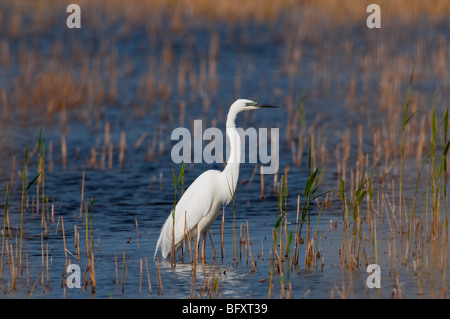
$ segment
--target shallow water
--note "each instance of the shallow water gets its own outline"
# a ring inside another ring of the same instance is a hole
[[[216,91],[196,91],[188,86],[183,94],[174,89],[169,99],[155,99],[151,106],[138,94],[139,80],[149,67],[149,55],[160,56],[165,42],[169,41],[174,59],[172,72],[183,63],[183,56],[189,55],[198,73],[210,51],[211,31],[195,26],[184,37],[164,29],[151,42],[144,28],[134,27],[132,34],[121,35],[121,22],[99,34],[87,27],[72,33],[67,30],[39,34],[26,49],[50,61],[55,58],[49,51],[55,40],[63,40],[62,58],[70,57],[81,37],[85,57],[99,53],[102,36],[115,33],[112,50],[117,50],[119,79],[117,100],[100,105],[77,107],[45,116],[37,107],[24,114],[17,101],[11,101],[9,114],[0,113],[0,198],[4,198],[6,185],[10,184],[13,161],[15,156],[15,177],[13,191],[9,199],[9,222],[14,235],[7,242],[15,249],[19,245],[21,182],[25,149],[30,147],[29,180],[37,174],[37,146],[39,127],[43,128],[46,151],[45,193],[54,209],[54,219],[45,231],[35,210],[30,208],[36,199],[36,184],[29,189],[27,209],[24,214],[23,273],[17,278],[17,289],[12,288],[10,265],[5,263],[0,287],[4,298],[28,297],[41,298],[182,298],[195,297],[268,298],[273,244],[272,231],[279,215],[273,176],[265,176],[265,198],[261,199],[259,174],[252,175],[256,164],[241,164],[236,203],[236,224],[238,229],[248,221],[252,255],[256,266],[256,272],[246,259],[245,246],[241,246],[241,258],[233,259],[233,208],[230,203],[225,209],[224,257],[220,249],[220,219],[215,222],[210,231],[215,250],[215,256],[208,237],[205,266],[197,265],[197,279],[193,289],[192,268],[188,254],[184,265],[179,257],[176,267],[171,267],[169,261],[152,261],[158,233],[172,206],[174,193],[172,167],[177,173],[182,166],[171,163],[170,151],[175,142],[170,140],[170,131],[180,125],[179,102],[186,101],[186,115],[183,125],[189,127],[194,119],[201,118],[223,130],[228,107],[238,96],[283,106],[280,110],[263,110],[238,117],[238,126],[264,128],[278,127],[280,131],[280,169],[275,181],[279,184],[285,168],[289,165],[287,202],[289,229],[294,231],[298,196],[302,194],[307,178],[307,146],[303,151],[302,166],[294,166],[287,128],[290,114],[284,105],[292,95],[298,103],[304,94],[306,123],[319,122],[314,129],[322,132],[328,150],[326,171],[320,190],[337,189],[339,180],[333,153],[345,129],[349,128],[352,136],[350,164],[356,161],[358,124],[368,125],[365,138],[371,140],[370,126],[381,125],[383,117],[369,100],[366,113],[346,106],[346,88],[359,60],[339,64],[346,56],[337,40],[324,39],[338,49],[326,64],[318,56],[328,49],[326,45],[317,47],[305,41],[303,59],[298,63],[302,73],[291,78],[282,71],[288,52],[280,28],[257,23],[232,27],[219,23],[213,27],[220,40]],[[367,275],[363,263],[352,272],[341,267],[339,254],[342,242],[342,209],[339,196],[334,196],[329,208],[323,211],[317,224],[319,209],[313,205],[310,230],[318,232],[318,248],[324,261],[324,267],[304,269],[304,246],[300,250],[300,269],[294,269],[288,274],[294,298],[319,298],[388,298],[401,287],[401,298],[438,297],[442,287],[448,287],[450,281],[430,262],[429,276],[417,276],[412,266],[399,268],[400,283],[396,282],[390,257],[389,226],[383,216],[378,223],[378,263],[382,269],[381,290],[366,288]],[[84,200],[88,202],[89,218],[92,210],[96,285],[94,295],[89,284],[90,276],[87,271],[86,235],[91,236],[91,230],[86,234],[85,209],[79,218],[83,172],[85,172]],[[70,262],[80,265],[83,288],[65,288],[65,256],[60,217],[64,218],[65,238]],[[186,164],[185,188],[205,169],[223,169],[221,164],[204,164]],[[9,93],[16,89],[5,80],[20,73],[19,61],[13,61],[13,65],[0,67],[3,88]],[[356,28],[348,34],[357,52],[371,46],[366,31]],[[414,198],[417,171],[407,164],[405,171],[404,197]],[[113,144],[113,166],[109,168],[104,133],[106,123],[110,124],[111,140]],[[432,95],[436,86],[443,86],[442,100],[448,95],[448,86],[430,78],[421,93]],[[12,55],[18,54],[30,35],[9,40]],[[279,298],[282,277],[276,272],[272,279],[272,298]],[[84,61],[76,56],[73,63],[62,63],[76,75],[81,73]],[[119,162],[120,135],[126,132],[126,152],[123,166]],[[374,263],[372,242],[366,239],[364,246],[369,263]],[[61,135],[67,142],[67,167],[62,166]],[[78,230],[80,238],[80,260],[76,261],[75,226]],[[146,159],[154,137],[159,145],[151,160]],[[415,36],[401,40],[398,50],[413,45]],[[436,37],[450,37],[449,28],[436,29]],[[128,58],[134,69],[128,77],[123,63]],[[149,134],[137,149],[134,144],[145,131]],[[108,79],[109,74],[106,67],[100,71],[99,79]],[[144,257],[147,261],[152,290],[150,295]],[[160,74],[159,78],[175,88],[176,83]],[[91,163],[92,147],[96,149],[96,163]],[[207,289],[216,278],[218,285],[216,289]],[[324,68],[324,74],[317,76],[315,68]],[[4,201],[0,200],[0,210],[3,221]],[[161,273],[162,289],[158,283],[157,271]],[[389,172],[397,179],[398,167]],[[372,152],[372,147],[365,144],[364,152]],[[357,94],[363,90],[358,80]],[[45,267],[41,267],[43,250]],[[41,269],[45,280],[41,285]]]

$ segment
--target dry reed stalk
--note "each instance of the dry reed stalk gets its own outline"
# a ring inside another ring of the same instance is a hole
[[[394,277],[397,278],[398,276],[397,260],[397,256],[396,249],[397,249],[396,244],[396,239],[395,232],[396,234],[395,225],[395,221],[393,220],[392,224],[391,224],[388,212],[386,206],[386,215],[387,217],[392,238],[392,244],[394,263]],[[393,218],[395,218],[395,206],[390,203],[389,199],[385,193],[384,195],[387,202],[390,206]],[[389,248],[389,263],[390,265],[391,256],[390,245]],[[393,201],[394,199],[395,198],[393,194]],[[389,241],[390,243],[390,238]]]
[[[78,263],[81,257],[80,248],[80,238],[78,229],[76,225],[74,225],[74,241],[75,245],[74,250],[75,248],[75,258]]]
[[[29,292],[30,285],[29,270],[28,258],[28,254],[26,254],[26,265],[27,281],[27,292]]]
[[[272,295],[273,291],[272,281],[273,279],[274,263],[274,259],[272,255],[272,247],[270,250],[270,254],[269,261],[270,259],[269,274],[268,293],[267,298],[270,299]]]
[[[91,255],[90,275],[91,279],[92,294],[95,294],[96,280],[95,269],[95,265],[94,260],[95,262],[94,255],[94,250],[92,250]],[[122,290],[123,292],[123,288],[122,286]]]
[[[45,269],[44,254],[44,247],[43,236],[43,232],[41,232],[41,257],[42,265],[42,269]],[[44,275],[42,275],[41,278],[41,285],[44,292],[45,285],[44,284]]]
[[[148,262],[146,257],[144,257],[145,259],[146,268],[148,283],[149,290],[149,294],[152,294],[152,289],[150,277],[149,273]]]
[[[139,252],[139,241],[141,237],[141,235],[139,231],[138,222],[136,217],[135,220],[136,229],[137,243],[137,248]]]
[[[102,148],[100,158],[100,169],[103,170],[105,169],[106,155],[106,146],[103,145]]]
[[[138,149],[141,145],[145,139],[147,137],[148,133],[147,131],[144,131],[135,143],[134,145],[134,149]]]
[[[108,145],[111,144],[111,138],[110,127],[110,123],[108,122],[105,123],[104,132],[104,145]]]
[[[250,240],[249,233],[248,221],[246,221],[246,230],[247,234],[246,235],[247,239],[247,244],[250,256],[250,260],[252,267],[251,273],[256,271],[256,264],[253,259],[251,251],[251,244]]]
[[[3,106],[4,112],[4,117],[5,119],[9,119],[10,117],[8,107],[8,103],[7,94],[5,89],[2,89],[1,92],[1,98]]]
[[[61,216],[61,224],[63,236],[64,251],[65,255],[65,264],[64,269],[67,269],[67,264],[68,266],[67,259],[67,252],[65,236],[64,223],[63,216]]]
[[[242,225],[243,227],[242,223],[240,226],[239,241],[239,261],[242,260],[242,245],[244,242],[244,241],[242,237]],[[246,248],[247,250],[247,247]]]
[[[16,260],[14,260],[14,253],[12,245],[10,242],[8,246],[8,241],[6,241],[6,250],[11,273],[12,287],[13,290],[16,290],[17,286],[17,277]]]
[[[79,218],[83,217],[82,216],[82,212],[84,200],[84,193],[85,177],[85,170],[83,170],[82,175],[82,183],[81,196],[81,200],[80,209]]]
[[[124,293],[125,277],[125,271],[126,267],[125,262],[125,248],[123,253],[122,268],[122,274],[121,289],[122,293]]]
[[[143,265],[142,258],[140,258],[139,265],[140,272],[139,287],[139,293],[141,296],[142,292],[142,279]]]
[[[51,284],[51,280],[49,274],[49,259],[48,255],[49,257],[48,248],[48,242],[46,245],[46,270],[47,284],[47,288],[49,288],[50,290]]]
[[[156,262],[157,266],[156,269],[157,283],[157,287],[158,295],[164,295],[163,285],[162,282],[161,273],[160,268],[159,259],[158,257]]]
[[[89,165],[90,163],[90,167],[97,169],[98,167],[97,158],[97,154],[96,149],[97,148],[93,147],[91,149],[91,159]]]
[[[28,298],[31,298],[34,292],[34,291],[36,288],[40,278],[44,276],[43,275],[44,268],[41,268],[40,274],[39,275],[36,280],[30,293],[28,296]]]
[[[126,132],[121,132],[120,143],[119,163],[123,168],[124,165],[125,154],[126,148]]]
[[[67,149],[66,140],[64,135],[61,135],[61,146],[62,160],[62,164],[63,170],[65,170],[67,165]]]
[[[297,204],[296,223],[295,229],[294,246],[294,250],[291,261],[291,269],[294,264],[298,265],[298,256],[300,241],[299,224],[300,203],[300,195],[298,195],[297,198]]]
[[[86,248],[87,264],[87,268],[90,268],[90,259],[91,261],[90,254],[90,250],[89,233],[88,226],[89,228],[88,215],[88,209],[87,202],[84,203],[85,213],[85,242]]]
[[[54,169],[53,154],[53,141],[50,141],[49,144],[48,162],[48,169],[50,173],[52,173]]]
[[[75,258],[78,262],[78,249],[77,232],[78,232],[77,225],[73,225],[74,234],[73,238],[74,236],[74,240],[75,246],[74,245],[75,252]]]

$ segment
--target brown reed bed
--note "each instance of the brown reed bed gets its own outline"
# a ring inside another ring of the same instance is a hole
[[[403,297],[401,272],[405,269],[413,270],[422,294],[423,285],[432,275],[443,283],[434,296],[445,296],[448,261],[447,172],[448,130],[447,93],[448,83],[449,42],[443,36],[417,37],[415,21],[422,21],[432,27],[447,20],[450,11],[448,1],[437,1],[430,5],[420,1],[401,2],[381,1],[383,26],[379,32],[384,40],[367,31],[360,34],[368,49],[350,38],[351,28],[365,18],[366,2],[328,0],[320,3],[309,1],[249,1],[225,1],[213,6],[206,0],[185,1],[136,1],[80,2],[83,12],[83,23],[99,36],[118,19],[124,20],[119,37],[101,38],[97,52],[84,44],[74,44],[68,59],[59,58],[65,47],[60,40],[55,40],[48,55],[37,52],[33,42],[25,44],[27,37],[44,34],[56,26],[58,14],[63,5],[52,1],[2,3],[2,12],[14,12],[2,16],[3,37],[0,44],[0,66],[12,76],[9,86],[1,89],[2,119],[21,118],[25,122],[33,112],[44,114],[48,124],[57,119],[62,131],[60,141],[46,145],[41,138],[24,163],[13,157],[10,181],[6,188],[2,245],[1,279],[9,271],[11,289],[17,289],[18,280],[23,274],[25,251],[28,282],[28,253],[23,249],[24,222],[37,217],[40,221],[40,272],[30,293],[31,297],[40,281],[43,290],[52,289],[49,274],[52,265],[47,237],[51,229],[61,227],[61,246],[64,251],[66,268],[71,258],[86,264],[84,289],[95,293],[96,284],[93,228],[93,204],[85,200],[85,171],[81,179],[79,222],[72,224],[58,212],[47,193],[46,173],[53,172],[55,163],[65,169],[73,169],[72,145],[68,144],[69,124],[75,117],[104,131],[104,142],[90,144],[84,157],[87,170],[112,170],[129,164],[129,154],[147,144],[146,161],[156,161],[166,150],[165,128],[191,122],[190,107],[198,102],[205,114],[225,112],[214,107],[221,82],[221,49],[230,44],[246,47],[253,42],[248,36],[249,21],[267,24],[283,48],[283,58],[280,62],[282,75],[292,80],[290,87],[275,95],[285,102],[286,121],[285,140],[290,147],[292,167],[306,171],[306,145],[310,145],[307,172],[310,184],[301,187],[307,192],[291,186],[294,179],[287,166],[280,180],[275,174],[271,193],[271,179],[260,174],[260,199],[269,202],[273,193],[278,200],[277,221],[272,231],[273,244],[269,250],[268,297],[293,298],[292,276],[306,272],[326,272],[330,262],[323,252],[322,234],[317,231],[323,215],[331,211],[342,213],[342,222],[334,223],[342,232],[337,264],[351,280],[331,288],[331,296],[353,297],[351,276],[373,262],[382,262],[383,254],[388,255],[388,271],[393,283],[392,297]],[[134,107],[124,106],[138,118],[155,109],[161,126],[143,128],[134,142],[130,133],[104,119],[105,105],[118,105],[127,94],[119,83],[130,78],[136,79]],[[238,227],[234,217],[232,249],[223,242],[225,218],[223,213],[220,237],[222,263],[227,258],[226,251],[232,251],[231,265],[248,267],[249,272],[260,273],[254,247],[251,221]],[[183,253],[189,253],[193,272],[191,297],[218,297],[224,289],[220,266],[205,269],[205,262],[198,259],[198,249],[189,242],[182,254],[182,263],[190,263]],[[132,57],[118,53],[118,38],[128,36],[140,26],[144,26],[150,43],[159,44],[161,50],[147,53],[147,64],[140,69]],[[312,110],[314,99],[335,98],[349,114],[349,123],[333,126],[333,119],[318,115]],[[249,59],[241,71],[237,68],[231,81],[235,94],[241,95],[257,61]],[[187,36],[201,22],[207,26],[210,44],[200,57],[196,38]],[[115,254],[115,281],[125,292],[127,268],[125,249],[121,265]],[[139,291],[143,282],[144,260],[150,295],[152,290],[147,259],[141,257],[131,262],[138,261],[140,276]],[[445,89],[433,95],[419,87],[428,81],[437,81]],[[158,295],[164,295],[162,270],[157,260],[155,274]],[[19,205],[11,200],[17,178],[22,178],[22,194]],[[297,88],[294,79],[305,75],[311,78],[311,87]],[[174,34],[186,35],[188,44],[177,52]],[[160,192],[166,176],[156,172],[149,185],[150,191],[159,176]],[[226,37],[214,27],[218,21],[231,27]],[[397,44],[405,42],[407,38],[413,51],[399,51]],[[33,163],[38,175],[33,184],[27,170]],[[25,220],[11,224],[10,216],[19,211]],[[270,28],[281,16],[283,21],[279,32]],[[138,251],[141,244],[138,222],[135,218]],[[170,17],[168,31],[160,26],[166,17]],[[408,93],[408,81],[414,68],[414,79]],[[290,208],[287,203],[292,197],[298,204]],[[311,191],[321,194],[331,189],[326,195],[315,198]],[[13,52],[13,41],[23,43]],[[314,63],[307,62],[310,53],[314,53]],[[348,77],[342,77],[343,67],[349,70]],[[342,64],[333,61],[337,51]],[[194,92],[211,92],[200,98]],[[162,100],[168,107],[156,109]],[[197,276],[197,270],[203,274],[203,283]],[[256,164],[250,180],[257,176]],[[241,37],[232,34],[239,27]],[[214,247],[212,261],[217,262]],[[80,242],[80,236],[85,235],[85,243]],[[113,141],[112,133],[121,137]],[[81,254],[83,243],[87,254]],[[233,200],[233,213],[238,208]],[[83,10],[92,6],[99,10]],[[73,237],[65,235],[73,229]],[[178,118],[171,113],[178,110]],[[391,32],[394,27],[401,31]]]

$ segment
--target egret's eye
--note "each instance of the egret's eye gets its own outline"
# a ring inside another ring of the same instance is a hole
[[[248,102],[247,101],[246,106],[256,106],[259,104],[256,102]]]

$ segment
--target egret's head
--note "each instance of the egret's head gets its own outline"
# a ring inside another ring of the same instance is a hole
[[[275,106],[263,104],[251,100],[245,99],[238,99],[231,105],[230,110],[231,111],[232,110],[238,113],[242,111],[253,110],[263,108],[278,108],[278,106]]]
[[[235,127],[235,122],[236,116],[239,112],[243,111],[254,110],[262,108],[278,108],[278,106],[275,106],[263,104],[250,100],[246,99],[238,99],[231,105],[227,118],[227,127]]]

